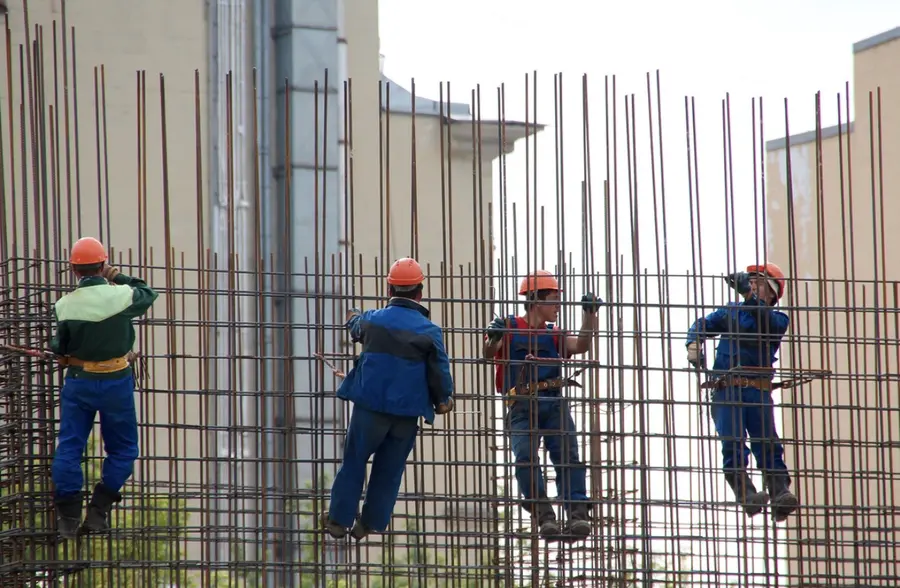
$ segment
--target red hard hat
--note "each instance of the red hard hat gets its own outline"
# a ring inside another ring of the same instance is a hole
[[[386,281],[391,285],[398,286],[416,286],[424,281],[424,274],[418,262],[414,259],[408,257],[399,259],[392,264]]]
[[[84,237],[75,242],[71,248],[70,261],[71,265],[92,265],[102,263],[107,261],[108,257],[106,250],[102,243],[96,239],[91,237]]]
[[[756,274],[764,276],[774,282],[776,286],[778,301],[782,298],[784,294],[786,285],[785,275],[778,265],[770,262],[764,265],[751,265],[747,267],[747,273]]]
[[[527,275],[520,283],[519,290],[519,295],[524,295],[530,292],[545,290],[552,290],[561,291],[557,279],[550,272],[543,270],[538,270],[532,274]]]

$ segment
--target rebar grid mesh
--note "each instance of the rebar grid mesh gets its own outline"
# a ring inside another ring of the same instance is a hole
[[[663,98],[659,76],[648,76],[645,93],[621,95],[613,78],[564,86],[560,75],[552,77],[553,108],[543,106],[551,81],[529,75],[522,94],[471,92],[472,121],[395,115],[388,104],[353,103],[352,83],[343,81],[344,163],[340,211],[325,208],[327,187],[317,182],[307,195],[315,204],[311,231],[293,224],[298,203],[275,190],[262,194],[257,179],[239,193],[230,174],[242,158],[225,141],[218,146],[230,189],[211,206],[206,176],[199,72],[191,96],[166,94],[166,78],[136,73],[133,136],[128,144],[113,144],[106,128],[105,69],[97,66],[90,86],[57,46],[57,36],[36,25],[24,47],[7,43],[7,110],[2,120],[0,345],[44,349],[53,329],[52,302],[74,285],[65,267],[67,248],[79,236],[92,233],[111,245],[116,266],[146,280],[162,294],[147,318],[136,323],[148,373],[138,390],[142,454],[109,536],[64,543],[55,535],[48,469],[55,442],[61,372],[49,362],[10,351],[0,357],[0,586],[897,586],[897,452],[898,285],[891,261],[890,205],[881,164],[881,89],[869,96],[866,125],[808,144],[800,163],[791,148],[764,160],[762,102],[751,103],[752,151],[733,159],[731,100],[721,102],[721,128],[697,132],[697,105],[685,97],[682,112],[686,144],[663,148]],[[342,332],[344,310],[383,305],[387,264],[408,253],[426,265],[426,302],[446,336],[458,393],[456,411],[423,430],[411,457],[390,531],[359,543],[329,539],[319,527],[350,411],[334,397],[338,380],[329,367],[347,371],[355,351]],[[578,544],[548,544],[536,536],[519,506],[500,398],[493,389],[494,366],[479,358],[483,329],[493,317],[519,313],[517,278],[538,267],[557,272],[565,287],[562,328],[577,329],[580,293],[591,290],[606,300],[593,348],[582,362],[581,388],[570,392],[593,504],[594,534]],[[792,317],[779,364],[781,380],[823,368],[833,375],[776,394],[780,430],[802,510],[783,524],[742,516],[721,476],[719,448],[695,371],[683,360],[684,333],[693,320],[732,299],[720,275],[759,258],[777,259],[791,279],[781,308]],[[354,145],[353,121],[368,109],[380,112],[377,153]],[[701,179],[699,150],[722,150],[724,188]],[[195,144],[173,146],[167,116],[195,122]],[[283,123],[305,125],[318,145],[335,132],[303,113],[289,113]],[[109,175],[126,168],[135,196],[110,189]],[[85,467],[88,480],[96,478],[103,452],[93,441]],[[213,250],[210,216],[223,218],[226,238]],[[581,152],[564,149],[563,129],[583,136]],[[314,242],[318,254],[297,259],[291,253],[298,242]],[[507,99],[525,113],[523,124],[507,123]],[[230,75],[225,78],[227,128],[233,128]],[[262,242],[273,226],[281,240],[269,256]],[[538,126],[538,100],[554,120],[551,129]],[[322,253],[327,238],[341,238],[341,255]],[[356,175],[352,161],[375,157],[379,163]],[[793,173],[804,173],[806,188],[798,201]],[[838,112],[850,118],[846,96],[838,96]],[[734,189],[735,168],[751,189]],[[495,101],[499,123],[482,114]],[[580,112],[562,109],[577,93]],[[449,87],[440,87],[441,107],[450,102]],[[73,83],[59,91],[64,70]]]

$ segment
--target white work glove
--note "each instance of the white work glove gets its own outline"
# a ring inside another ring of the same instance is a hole
[[[704,351],[702,345],[698,340],[687,345],[687,359],[690,364],[697,367],[704,357]]]

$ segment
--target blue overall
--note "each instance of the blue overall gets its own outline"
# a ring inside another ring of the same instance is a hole
[[[82,377],[67,376],[60,395],[61,414],[57,448],[52,464],[52,478],[54,482],[56,499],[63,499],[81,494],[84,481],[81,462],[96,414],[100,413],[101,434],[106,455],[102,465],[101,482],[111,492],[118,493],[133,472],[134,463],[138,456],[138,429],[134,396],[134,374],[129,370],[127,376],[116,379],[90,379]]]
[[[740,367],[771,368],[777,360],[777,353],[784,335],[789,327],[789,317],[753,296],[741,303],[731,303],[696,321],[688,331],[687,344],[719,335],[713,370],[717,372],[728,372],[754,378],[760,375],[751,371],[741,372]],[[777,434],[774,416],[774,405],[771,392],[752,387],[726,387],[717,389],[713,395],[710,410],[721,445],[724,472],[729,473],[743,471],[749,466],[749,456],[752,451],[759,469],[769,472],[788,472],[783,458],[784,448]],[[749,451],[745,442],[749,436]]]
[[[530,510],[534,501],[546,500],[547,494],[543,473],[538,459],[538,449],[542,437],[556,472],[558,496],[562,498],[565,510],[570,510],[574,501],[588,501],[586,489],[586,468],[579,458],[575,425],[567,400],[562,396],[560,388],[538,391],[537,397],[516,398],[506,415],[506,426],[516,463],[515,472],[520,492],[525,500],[524,508]],[[557,341],[561,335],[554,335],[549,324],[546,333],[522,332],[513,329],[505,338],[505,358],[510,361],[499,367],[502,377],[498,379],[499,391],[504,394],[518,383],[529,383],[561,377],[561,368],[559,364],[539,365],[522,363],[529,353],[540,358],[560,358]],[[511,315],[509,322],[527,328],[523,320]],[[522,375],[522,365],[528,366]]]
[[[332,485],[329,518],[346,528],[353,524],[362,492],[368,459],[374,455],[360,521],[365,527],[382,533],[387,528],[397,499],[407,459],[413,449],[418,431],[418,417],[430,424],[434,421],[436,405],[448,403],[452,396],[454,386],[440,328],[429,320],[429,311],[415,301],[393,297],[385,308],[366,312],[350,319],[346,325],[353,341],[362,343],[363,348],[358,360],[339,388],[337,397],[352,402],[354,406],[345,441],[343,460]]]

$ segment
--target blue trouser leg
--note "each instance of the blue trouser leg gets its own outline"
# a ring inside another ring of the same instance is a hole
[[[124,378],[112,380],[97,380],[97,393],[95,400],[100,417],[101,434],[106,455],[102,467],[101,480],[104,487],[112,493],[118,493],[132,474],[134,469],[134,464],[139,455],[139,443],[134,390],[134,379],[132,374]]]
[[[401,443],[391,437],[400,437],[406,434],[404,447],[408,447],[403,455],[402,466],[399,456],[386,455],[387,449],[381,452],[379,463],[387,465],[386,469],[374,464],[372,474],[377,483],[389,488],[397,480],[393,498],[387,497],[380,503],[373,494],[372,499],[380,506],[372,507],[374,519],[370,528],[383,531],[387,524],[381,529],[374,527],[380,520],[389,519],[395,502],[406,459],[412,448],[417,430],[416,419],[411,417],[401,417],[370,411],[355,404],[351,417],[345,442],[343,461],[332,486],[329,518],[344,527],[350,527],[354,521],[366,476],[366,466],[369,458],[385,444],[394,452]],[[384,504],[390,502],[390,507],[385,515],[383,514]],[[414,431],[409,439],[410,422]],[[380,468],[383,473],[375,474]]]
[[[387,434],[375,452],[373,463],[366,491],[365,501],[362,508],[360,519],[365,526],[379,532],[383,532],[389,524],[397,499],[408,456],[413,450],[418,431],[417,418],[395,416],[390,418],[392,423]]]
[[[579,458],[575,424],[567,402],[561,400],[557,402],[542,402],[540,410],[540,428],[544,435],[545,444],[557,475],[558,494],[567,510],[571,509],[573,501],[584,501],[588,499],[586,489],[586,468]]]
[[[750,446],[758,467],[763,471],[774,472],[788,471],[784,459],[784,448],[777,434],[774,412],[774,403],[770,392],[752,388],[743,388],[742,394],[745,405],[743,409],[743,417],[747,432],[750,438]]]
[[[720,440],[723,459],[723,469],[726,474],[733,474],[737,471],[745,471],[748,465],[750,452],[745,443],[745,428],[740,390],[732,388],[716,389],[711,406],[711,411],[716,430]]]
[[[531,407],[537,403],[520,400],[513,404],[507,414],[506,421],[510,444],[515,460],[515,474],[521,494],[526,502],[525,506],[526,510],[530,510],[532,506],[531,500],[546,499],[546,490],[542,470],[539,462],[538,449],[540,442],[540,435],[538,431],[540,424],[538,411]]]
[[[60,419],[57,444],[52,463],[51,474],[55,489],[55,497],[58,501],[73,498],[81,493],[84,483],[81,462],[93,424],[96,412],[92,400],[92,381],[80,379],[66,378],[60,396]]]
[[[81,463],[96,413],[100,413],[101,430],[106,456],[102,469],[102,483],[110,492],[117,493],[132,474],[134,463],[139,453],[133,376],[129,375],[123,378],[99,380],[80,378],[66,378],[61,394],[61,412],[58,441],[52,467],[52,474],[57,500],[75,496],[81,492],[84,484]]]

